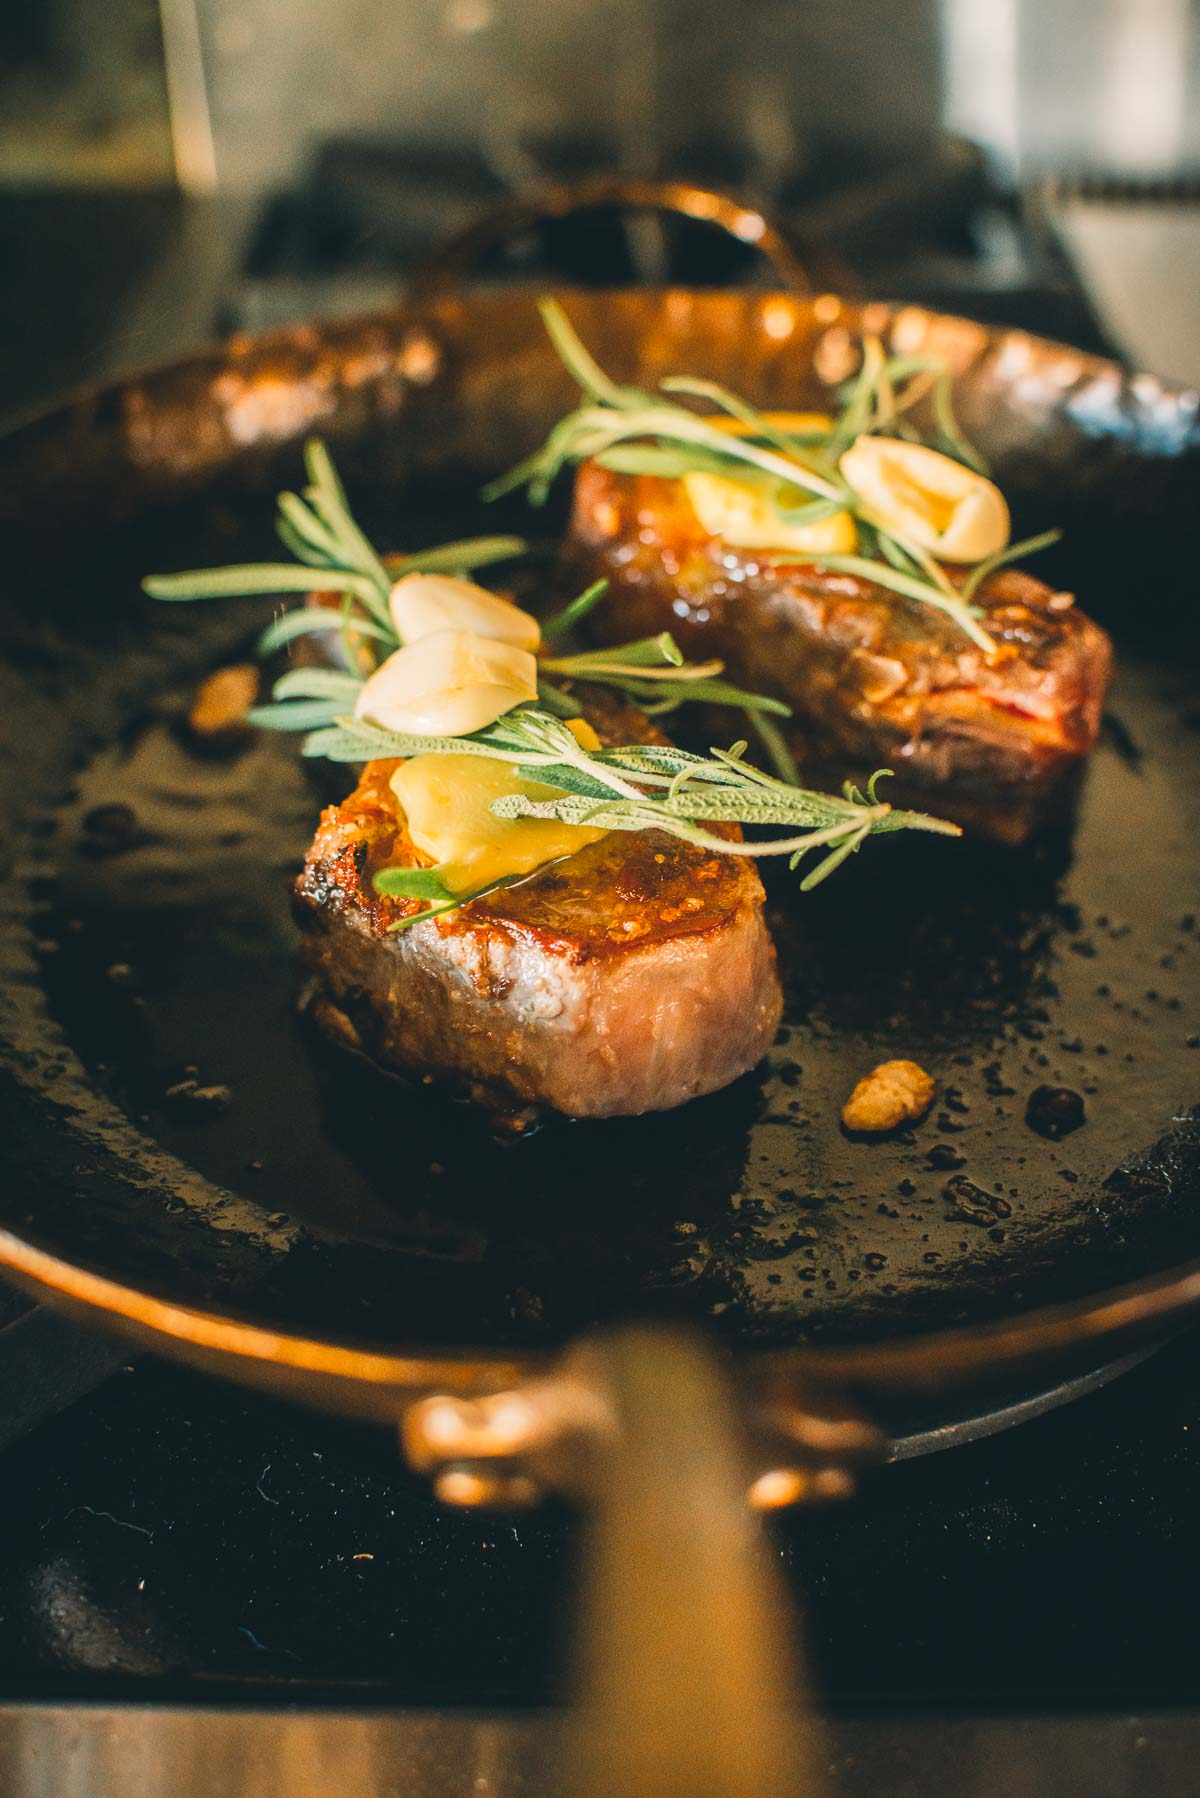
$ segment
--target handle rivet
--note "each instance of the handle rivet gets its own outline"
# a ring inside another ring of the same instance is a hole
[[[749,1487],[748,1500],[754,1509],[760,1511],[781,1509],[803,1501],[809,1494],[812,1477],[801,1469],[790,1467],[769,1469],[757,1477]]]
[[[467,1464],[460,1463],[447,1466],[437,1474],[434,1484],[435,1494],[442,1502],[464,1509],[492,1508],[505,1510],[528,1509],[539,1503],[543,1495],[536,1482],[525,1475],[490,1467],[485,1469]]]

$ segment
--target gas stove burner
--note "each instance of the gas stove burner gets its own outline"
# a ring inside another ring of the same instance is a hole
[[[1109,347],[1077,282],[1044,244],[1024,231],[1020,207],[992,187],[981,152],[964,140],[948,135],[900,161],[837,149],[813,156],[811,173],[774,182],[769,208],[795,240],[817,249],[823,285],[854,291],[866,289],[979,317],[989,323],[1023,325],[1102,353]],[[222,329],[250,332],[317,316],[343,317],[389,305],[438,244],[511,199],[503,180],[482,158],[428,153],[387,139],[351,137],[325,143],[303,184],[273,197],[250,232],[241,272],[226,288],[219,313]],[[634,216],[611,206],[568,218],[548,219],[494,250],[476,273],[487,281],[519,280],[528,284],[723,286],[770,278],[752,248],[709,226],[688,219]],[[748,169],[695,152],[687,164],[688,177],[752,195],[757,187]],[[593,147],[556,149],[554,165],[565,180],[595,165]]]

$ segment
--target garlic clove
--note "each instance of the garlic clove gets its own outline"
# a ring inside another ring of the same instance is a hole
[[[426,694],[419,703],[407,709],[386,727],[422,736],[444,738],[469,736],[494,722],[520,701],[511,689],[494,684],[477,683],[472,685]]]
[[[944,560],[965,563],[978,562],[1007,546],[1011,528],[1007,504],[1000,490],[985,477],[927,446],[885,437],[860,436],[842,456],[838,467],[855,492],[869,521],[896,532]]]
[[[981,486],[971,489],[957,506],[951,522],[942,533],[938,547],[940,555],[949,562],[978,562],[1006,547],[1011,535],[1009,510],[1003,496],[991,482],[983,481]]]
[[[364,684],[356,703],[355,714],[390,730],[412,735],[442,737],[468,735],[492,723],[515,706],[537,698],[537,670],[534,656],[527,650],[467,632],[446,630],[423,637],[392,654]]]
[[[535,653],[541,641],[538,620],[509,601],[468,580],[440,574],[409,573],[392,586],[389,602],[392,618],[402,643],[408,645],[434,634],[446,631],[466,632]]]
[[[704,530],[734,547],[792,553],[853,553],[857,539],[854,522],[849,512],[841,512],[812,525],[794,524],[782,517],[777,498],[780,483],[770,478],[733,479],[696,472],[683,475],[683,484],[689,501]],[[789,493],[789,503],[801,506],[809,496],[799,489]]]

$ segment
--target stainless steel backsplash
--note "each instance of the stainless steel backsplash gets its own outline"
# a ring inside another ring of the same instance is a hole
[[[1200,0],[695,0],[337,0],[44,0],[37,8],[0,10],[0,182],[82,178],[151,183],[170,169],[166,98],[169,93],[176,166],[186,185],[252,193],[297,183],[320,142],[354,133],[383,137],[433,155],[469,154],[509,184],[582,164],[652,172],[737,170],[765,192],[841,154],[901,155],[947,125],[985,145],[1000,173],[1015,179],[1042,168],[1170,175],[1200,164]]]

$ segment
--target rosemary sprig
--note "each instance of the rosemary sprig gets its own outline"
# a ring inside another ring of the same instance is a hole
[[[271,703],[255,708],[247,714],[247,722],[262,728],[281,731],[310,730],[329,723],[354,707],[362,682],[357,676],[328,668],[300,667],[288,671],[277,680],[273,688]]]
[[[541,668],[561,673],[566,679],[619,689],[648,716],[666,716],[688,702],[734,707],[755,721],[767,714],[789,718],[791,709],[779,700],[745,690],[718,678],[722,663],[686,664],[670,634],[625,647],[634,653],[626,663],[623,650],[593,652],[542,660]],[[283,732],[313,730],[353,711],[365,677],[333,670],[303,667],[289,670],[274,683],[271,701],[248,712],[246,721],[261,728]],[[550,682],[539,680],[539,696],[546,709],[564,718],[579,718],[579,700]],[[651,660],[650,650],[661,646],[658,660]]]
[[[288,491],[279,496],[276,526],[281,539],[299,559],[293,564],[249,564],[147,577],[141,584],[152,597],[173,601],[267,593],[327,592],[343,596],[341,606],[311,606],[280,614],[261,634],[258,648],[266,657],[306,634],[341,632],[348,674],[297,670],[285,674],[273,689],[273,702],[248,715],[260,727],[284,731],[313,729],[352,709],[366,674],[402,645],[387,604],[392,584],[411,572],[465,572],[525,552],[524,540],[500,535],[468,539],[398,556],[379,556],[354,519],[339,478],[323,442],[311,440],[304,451],[309,482],[302,497]],[[601,652],[544,657],[541,666],[548,673],[616,688],[653,715],[666,714],[689,700],[791,716],[787,705],[720,680],[720,661],[688,664],[669,632],[655,638]],[[594,582],[542,628],[547,641],[566,635],[605,595],[607,580]],[[548,681],[542,688],[545,703],[565,716],[578,716],[578,704]],[[324,679],[341,683],[336,699]]]
[[[946,835],[960,835],[957,826],[922,813],[896,810],[876,798],[874,778],[865,795],[849,787],[841,797],[807,790],[759,770],[745,761],[746,742],[701,757],[668,745],[640,745],[590,751],[581,746],[560,719],[543,710],[526,706],[509,713],[488,729],[464,738],[428,738],[387,731],[364,720],[344,718],[307,738],[303,753],[342,762],[445,753],[479,755],[511,763],[521,776],[558,789],[553,797],[537,800],[515,793],[492,802],[496,816],[547,818],[607,830],[660,830],[715,853],[756,857],[787,856],[793,868],[812,851],[823,848],[828,852],[800,883],[807,892],[871,835],[911,829]],[[783,836],[736,842],[706,826],[721,824],[784,828]]]
[[[724,665],[717,660],[696,664],[686,662],[671,633],[663,632],[659,636],[607,649],[544,657],[539,660],[539,674],[557,675],[567,681],[608,687],[620,691],[649,716],[666,716],[688,702],[735,707],[754,719],[764,714],[790,718],[792,709],[776,698],[748,691],[719,678]],[[361,673],[302,667],[288,670],[273,685],[271,702],[248,713],[248,721],[263,728],[281,731],[311,730],[353,711],[366,677]],[[539,695],[546,708],[565,718],[579,717],[579,701],[552,681],[539,679]],[[282,631],[275,633],[271,646],[286,639]],[[297,615],[289,613],[280,624]]]
[[[1002,566],[1051,546],[1061,540],[1062,534],[1061,530],[1050,530],[1036,536],[1009,545],[973,567],[964,581],[962,591],[964,598],[969,601],[985,579]]]
[[[698,414],[660,399],[652,405],[602,406],[594,403],[580,407],[555,426],[542,449],[484,488],[483,497],[489,501],[520,487],[527,486],[532,504],[543,504],[561,467],[594,457],[601,461],[619,443],[645,438],[703,451],[702,464],[711,469],[713,457],[720,457],[727,473],[730,464],[774,477],[777,482],[806,488],[820,498],[850,499],[849,491],[752,437],[735,435],[711,424]]]
[[[269,653],[302,634],[340,629],[385,646],[385,655],[400,646],[388,602],[393,583],[406,572],[466,572],[525,553],[527,546],[522,538],[491,535],[442,545],[385,560],[378,555],[355,520],[329,453],[321,439],[310,439],[304,452],[308,482],[301,495],[284,491],[277,500],[276,532],[297,560],[293,563],[240,565],[146,577],[141,585],[150,596],[170,602],[261,594],[327,592],[352,596],[368,614],[345,615],[333,608],[317,607],[284,615],[269,627],[260,642],[261,653]]]
[[[850,557],[804,551],[804,561],[837,572],[852,573],[947,615],[986,655],[995,654],[996,644],[978,622],[984,613],[972,602],[982,580],[1000,563],[992,559],[967,577],[960,588],[929,553],[875,518],[838,467],[839,458],[858,436],[878,429],[920,439],[906,416],[919,398],[930,395],[936,435],[935,446],[982,474],[987,464],[962,433],[953,410],[951,372],[942,359],[928,355],[888,357],[877,338],[865,339],[861,369],[843,391],[842,409],[829,431],[792,434],[718,383],[689,377],[665,378],[657,395],[613,382],[597,365],[556,301],[544,298],[538,305],[552,343],[581,390],[582,403],[555,426],[541,447],[483,490],[489,499],[524,486],[533,505],[543,504],[561,468],[590,459],[618,472],[680,478],[691,472],[715,473],[772,488],[785,521],[812,525],[845,510],[859,521],[862,554]],[[725,430],[669,398],[676,393],[714,404],[744,427],[740,434]],[[1032,553],[1047,541],[1040,537],[1013,548],[1012,555]],[[800,506],[784,506],[783,495],[797,488],[808,497]]]
[[[608,579],[600,579],[594,582],[561,610],[542,623],[541,630],[543,642],[552,642],[570,633],[594,608],[607,591],[609,584]]]
[[[669,631],[655,637],[615,647],[541,658],[540,669],[572,680],[613,687],[623,692],[649,716],[665,716],[688,702],[735,706],[751,716],[767,713],[790,718],[792,710],[779,699],[745,690],[719,678],[724,668],[719,659],[697,664],[687,663]],[[565,715],[575,716],[577,708]]]
[[[829,451],[835,460],[861,435],[868,431],[874,420],[880,384],[886,369],[886,356],[878,339],[870,336],[864,340],[862,365],[855,379],[849,384],[843,408],[835,423],[829,443]]]
[[[748,720],[759,740],[777,776],[790,786],[800,787],[802,783],[797,764],[785,737],[771,717],[764,715],[762,711],[751,711],[747,709]]]

